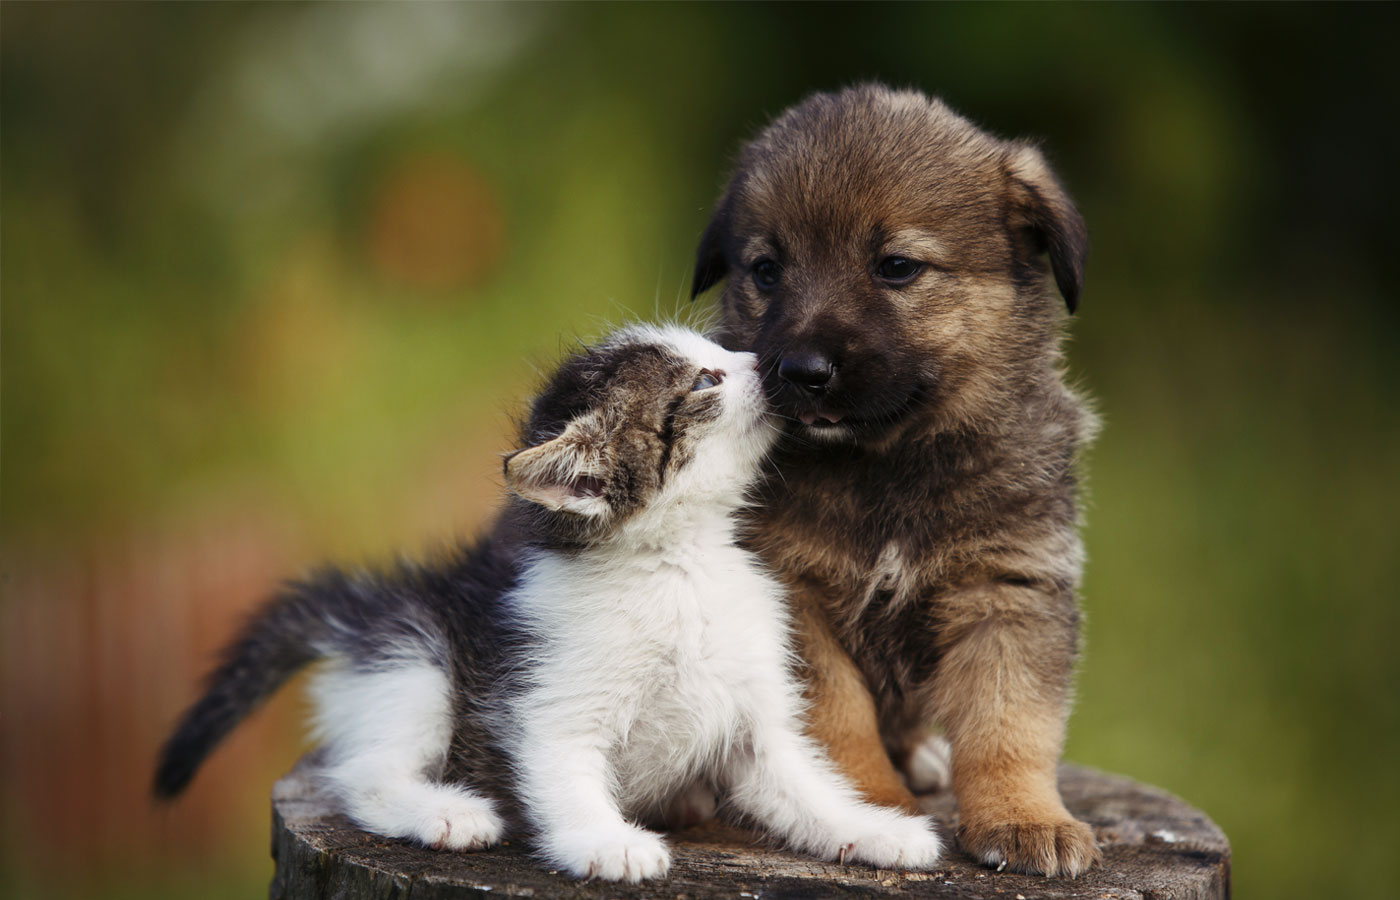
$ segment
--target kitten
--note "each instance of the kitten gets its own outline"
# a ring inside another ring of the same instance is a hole
[[[440,565],[403,565],[391,574],[349,576],[333,570],[287,589],[250,623],[163,750],[153,789],[159,798],[177,795],[221,737],[304,663],[324,659],[311,688],[327,780],[351,818],[368,831],[450,850],[494,846],[514,827],[533,831],[541,857],[575,876],[634,881],[666,874],[671,858],[663,837],[640,826],[719,790],[726,810],[806,853],[891,867],[928,868],[937,861],[941,845],[928,820],[865,804],[802,731],[800,687],[790,669],[790,633],[780,587],[736,541],[734,515],[773,440],[753,354],[732,353],[682,328],[633,327],[565,361],[534,403],[517,451],[505,458],[505,478],[513,496],[486,537]]]

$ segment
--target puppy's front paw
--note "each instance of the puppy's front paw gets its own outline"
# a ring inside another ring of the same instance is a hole
[[[640,828],[629,826],[623,828],[580,831],[552,836],[547,854],[573,876],[581,878],[595,878],[603,880],[637,882],[666,875],[671,859],[669,850],[660,836]]]
[[[838,859],[844,862],[863,862],[879,868],[920,870],[935,867],[942,852],[942,842],[929,819],[890,812],[880,817],[884,820],[867,827],[864,834],[852,838],[838,853]]]
[[[1077,877],[1102,860],[1092,831],[1085,823],[1067,817],[1043,822],[1000,823],[972,821],[964,823],[958,830],[958,842],[963,849],[986,865],[1029,874],[1059,875]]]

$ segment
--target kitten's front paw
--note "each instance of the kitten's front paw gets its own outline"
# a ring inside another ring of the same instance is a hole
[[[837,854],[843,862],[863,862],[879,868],[920,870],[935,867],[942,853],[942,842],[929,819],[922,817],[915,817],[881,810],[883,821],[867,825],[864,834],[849,840]]]
[[[461,795],[444,797],[442,801],[422,811],[423,818],[416,828],[413,837],[432,849],[457,851],[483,849],[498,844],[503,837],[504,823],[488,802],[478,798]]]
[[[580,831],[556,836],[550,839],[549,856],[575,877],[634,882],[664,876],[669,869],[671,858],[669,850],[660,836],[640,828],[629,826],[621,829]]]

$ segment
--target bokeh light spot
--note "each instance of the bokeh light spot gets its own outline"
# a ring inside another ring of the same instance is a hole
[[[410,157],[388,173],[379,186],[372,203],[367,232],[368,255],[380,276],[407,287],[429,293],[474,287],[485,281],[498,265],[504,246],[504,224],[500,206],[490,185],[468,162],[453,156],[435,154]]]

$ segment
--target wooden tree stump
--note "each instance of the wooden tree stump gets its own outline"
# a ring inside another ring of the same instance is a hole
[[[1104,865],[1075,880],[1020,875],[986,869],[953,848],[937,870],[917,873],[879,870],[866,866],[825,863],[776,849],[749,832],[713,823],[670,836],[675,856],[668,878],[636,885],[579,881],[546,868],[517,841],[486,852],[439,852],[363,833],[333,809],[306,760],[273,787],[273,852],[276,868],[270,891],[271,900],[384,900],[450,900],[503,897],[682,900],[717,898],[931,897],[1000,900],[1044,898],[1228,898],[1231,853],[1225,835],[1202,813],[1163,791],[1079,766],[1063,765],[1059,774],[1061,791],[1069,810],[1092,825],[1104,854]],[[944,835],[951,835],[957,822],[952,798],[945,794],[926,798],[926,810],[937,819]]]

